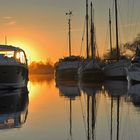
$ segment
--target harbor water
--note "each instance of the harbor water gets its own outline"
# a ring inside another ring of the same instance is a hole
[[[1,91],[0,102],[0,139],[3,140],[58,140],[127,140],[140,140],[140,135],[139,131],[140,129],[140,85],[130,85],[125,81],[106,81],[100,84],[90,83],[84,83],[73,81],[57,81],[51,76],[46,76],[31,76],[28,84],[28,88],[24,89]]]

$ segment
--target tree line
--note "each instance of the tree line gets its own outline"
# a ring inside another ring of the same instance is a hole
[[[139,55],[140,57],[140,32],[134,39],[132,42],[128,42],[124,44],[120,44],[119,46],[120,50],[119,50],[121,58],[122,56],[127,58],[130,59],[135,55]],[[107,59],[115,59],[117,55],[117,51],[116,48],[113,48],[111,53],[111,51],[108,51],[105,55],[104,53],[104,58]]]
[[[41,61],[39,62],[34,61],[30,63],[32,64],[29,65],[29,73],[32,74],[53,74],[54,72],[54,66],[51,62],[47,61],[49,62],[43,62]]]

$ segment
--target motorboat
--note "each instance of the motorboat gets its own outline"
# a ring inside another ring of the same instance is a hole
[[[8,45],[0,45],[0,88],[18,88],[27,86],[28,78],[28,69],[27,58],[25,52],[20,48]]]

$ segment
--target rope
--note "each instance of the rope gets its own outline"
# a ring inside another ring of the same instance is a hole
[[[81,44],[80,51],[80,56],[82,56],[82,52],[83,44],[85,36],[85,30],[86,18],[84,21],[84,26],[83,31]]]
[[[86,124],[84,112],[82,103],[81,98],[80,96],[80,102],[82,114],[83,120],[85,131],[86,137],[87,135]]]

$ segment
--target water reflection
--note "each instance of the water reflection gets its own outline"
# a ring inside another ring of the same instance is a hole
[[[129,95],[131,100],[136,107],[140,107],[140,84],[136,84],[134,85],[129,85],[128,90],[128,95]]]
[[[140,89],[140,85],[131,86],[128,91],[128,85],[126,81],[105,81],[105,82],[101,84],[93,83],[88,83],[64,82],[56,81],[56,86],[59,90],[60,99],[63,96],[67,98],[70,102],[69,106],[70,106],[69,110],[70,112],[69,117],[70,115],[70,129],[69,127],[70,133],[69,131],[72,140],[72,128],[74,129],[72,126],[72,101],[78,102],[80,101],[81,102],[81,98],[84,98],[85,102],[85,104],[81,103],[82,104],[82,112],[81,116],[83,116],[83,120],[86,133],[86,139],[89,140],[95,140],[93,139],[100,140],[104,139],[117,140],[121,140],[123,136],[123,140],[130,138],[134,139],[138,138],[139,133],[130,130],[134,128],[132,128],[131,125],[136,123],[137,122],[135,118],[139,116],[133,115],[134,111],[135,113],[134,106],[128,102],[128,98],[130,98],[132,103],[136,106],[140,106],[140,95],[139,93]],[[133,113],[129,115],[127,114],[129,111],[133,112]],[[137,126],[133,126],[133,127],[138,128],[139,126],[135,125]],[[82,130],[81,128],[81,133],[84,134]],[[85,107],[86,111],[84,113],[84,109]],[[135,134],[131,133],[134,132]],[[80,98],[75,98],[78,97]],[[104,111],[107,110],[109,111]],[[133,117],[133,121],[132,120]]]
[[[69,98],[69,122],[70,126],[69,131],[70,138],[71,140],[73,139],[72,132],[72,102],[77,98],[75,97],[79,97],[81,95],[80,93],[80,89],[79,89],[77,81],[57,81],[56,79],[56,86],[59,90],[60,97],[61,96],[63,96],[67,98],[68,100]]]
[[[26,122],[28,111],[28,92],[27,88],[21,88],[19,89],[15,89],[11,90],[11,89],[0,90],[0,129],[18,128],[19,128]]]
[[[124,138],[122,139],[127,139],[131,137],[132,137],[136,137],[131,139],[134,139],[138,137],[138,133],[136,131],[134,136],[133,132],[131,132],[131,129],[133,129],[131,125],[134,124],[135,124],[135,120],[132,120],[133,116],[134,118],[136,117],[137,119],[136,113],[134,116],[134,111],[132,105],[133,104],[127,104],[127,106],[124,106],[125,102],[128,103],[132,102],[135,106],[139,105],[140,102],[139,101],[140,98],[139,93],[139,89],[140,89],[139,85],[132,86],[128,88],[128,85],[126,81],[107,81],[104,83],[104,87],[106,91],[107,91],[110,98],[110,136],[110,140],[114,140],[114,139],[118,140]],[[123,133],[122,130],[125,126],[126,127],[124,131]],[[132,114],[129,114],[129,111],[133,112]],[[128,113],[126,119],[125,117],[126,113]],[[135,128],[137,128],[137,126],[132,126]],[[130,98],[131,100],[128,99]]]
[[[44,75],[45,74],[39,75],[35,74],[33,75],[29,75],[30,82],[33,82],[31,83],[35,85],[36,84],[44,84],[42,83],[51,84],[52,83],[54,79],[54,75],[53,74],[47,75],[46,74]]]
[[[115,81],[111,80],[113,81],[110,80],[109,81],[105,81],[104,83],[104,87],[106,91],[107,91],[109,95],[115,97],[113,98],[117,97],[124,96],[127,94],[127,89],[128,85],[127,87],[127,81],[118,81],[120,80]]]
[[[79,96],[80,96],[80,89],[79,89],[77,81],[56,81],[56,87],[59,88],[59,92],[60,96],[63,96],[67,98],[75,100],[76,97]]]
[[[97,114],[96,99],[96,94],[102,90],[102,84],[98,83],[99,84],[95,83],[80,83],[80,87],[84,94],[85,93],[87,96],[87,140],[94,140],[95,138],[95,130],[96,120]]]
[[[52,140],[57,138],[57,140],[64,140],[68,139],[79,140],[122,140],[129,140],[127,139],[135,140],[140,139],[139,131],[140,127],[139,123],[140,121],[140,112],[139,97],[140,85],[132,85],[128,87],[127,82],[121,81],[106,81],[102,84],[88,83],[82,83],[75,81],[54,81],[54,79],[50,82],[44,81],[42,76],[38,79],[29,81],[30,101],[30,105],[28,110],[28,98],[27,89],[10,90],[4,91],[0,91],[0,129],[9,128],[18,128],[22,126],[26,121],[26,125],[23,125],[22,129],[10,129],[10,131],[1,131],[0,139],[4,139],[6,136],[6,139],[23,140],[25,139],[30,140],[40,140],[38,139],[44,140],[48,139]],[[28,115],[28,121],[25,120],[27,119],[27,113]],[[12,137],[14,132],[16,134]],[[18,121],[22,119],[22,121]]]

